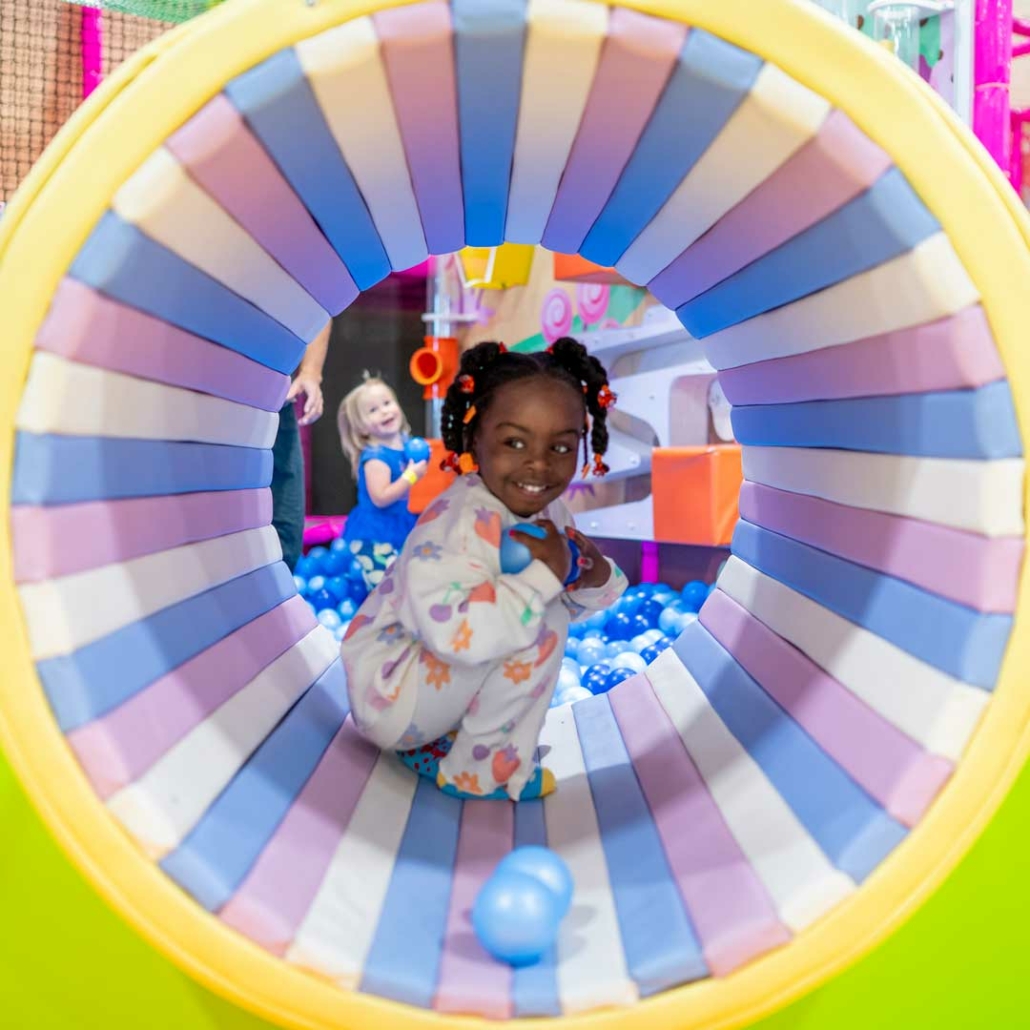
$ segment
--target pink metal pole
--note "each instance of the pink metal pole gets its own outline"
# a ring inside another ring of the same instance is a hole
[[[1012,162],[1012,137],[1010,113],[1010,97],[1013,15],[1012,0],[977,0],[975,11],[974,119],[973,124],[975,133],[997,162],[1006,172],[1011,174]]]
[[[82,99],[87,99],[100,83],[103,77],[103,47],[101,23],[101,15],[98,9],[84,7],[81,12],[80,35],[82,73]]]

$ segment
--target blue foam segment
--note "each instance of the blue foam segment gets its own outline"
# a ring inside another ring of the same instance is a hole
[[[739,521],[734,532],[732,552],[748,564],[801,593],[848,620],[893,643],[911,655],[964,682],[990,690],[995,684],[1012,626],[1012,616],[982,613],[934,594],[906,582],[843,559],[744,521]]]
[[[293,48],[284,50],[225,85],[225,92],[310,213],[360,289],[365,290],[386,277],[391,271],[389,259],[360,191],[326,123],[325,118]]]
[[[516,1018],[558,1016],[562,1014],[557,983],[557,946],[552,946],[537,962],[513,969],[512,992],[514,1014]],[[533,846],[547,847],[547,841],[544,800],[518,802],[514,811],[514,848]]]
[[[420,777],[372,945],[365,964],[359,990],[423,1008],[432,1008],[446,927],[463,802],[440,791],[433,782]]]
[[[675,68],[637,146],[606,205],[584,240],[580,253],[590,260],[605,266],[615,265],[636,237],[648,225],[710,145],[750,91],[762,65],[761,59],[701,30],[693,29],[688,35]]]
[[[905,837],[907,831],[858,786],[738,664],[711,635],[699,620],[688,625],[672,647],[701,688],[716,713],[760,768],[831,862],[858,882],[862,882]]]
[[[461,154],[467,245],[472,246],[496,246],[503,243],[521,92],[523,54],[526,30],[526,0],[452,0]]]
[[[310,777],[349,712],[344,670],[337,658],[305,692],[281,722],[250,757],[180,845],[160,862],[161,868],[205,908],[215,912],[231,899]]]
[[[284,374],[291,374],[298,367],[307,343],[265,313],[139,230],[110,210],[101,219],[74,260],[69,272],[71,277],[116,300],[214,342]],[[322,327],[313,323],[310,338],[314,337]]]
[[[109,712],[163,676],[297,593],[290,570],[279,561],[178,603],[89,644],[71,654],[38,661],[37,671],[60,729],[67,733]]]
[[[698,339],[834,285],[904,254],[939,231],[940,227],[898,169],[891,169],[866,191],[818,223],[694,299],[675,309],[682,324]]]
[[[12,487],[12,504],[53,505],[91,501],[212,491],[227,491],[267,487],[272,477],[272,454],[270,450],[209,444],[112,438],[78,437],[17,432],[15,443],[15,457]]]
[[[629,972],[643,997],[708,975],[707,965],[670,867],[649,807],[642,791],[607,697],[600,695],[572,706],[598,821]]]
[[[1009,385],[1003,380],[978,389],[855,399],[734,407],[731,417],[736,438],[741,444],[796,447],[820,447],[901,455],[961,459],[1002,459],[1022,456],[1022,445]]]

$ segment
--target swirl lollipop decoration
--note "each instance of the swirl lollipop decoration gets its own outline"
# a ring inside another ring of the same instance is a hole
[[[571,301],[567,292],[561,288],[555,288],[546,296],[541,309],[541,327],[544,338],[550,344],[562,337],[568,335],[571,330],[573,314]]]
[[[607,284],[591,283],[579,283],[577,287],[576,296],[578,310],[585,326],[601,321],[607,313],[610,297],[610,288]]]

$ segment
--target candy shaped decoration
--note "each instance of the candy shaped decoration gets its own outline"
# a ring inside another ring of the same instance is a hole
[[[408,460],[416,463],[429,460],[431,453],[431,449],[429,443],[424,439],[420,437],[410,437],[405,443],[404,447],[405,455]]]

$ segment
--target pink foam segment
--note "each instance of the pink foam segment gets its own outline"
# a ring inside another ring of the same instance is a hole
[[[560,253],[577,253],[592,225],[609,198],[636,145],[669,78],[686,38],[688,28],[617,7],[611,12],[608,37],[605,41],[590,95],[542,239],[543,246]]]
[[[658,831],[675,880],[689,912],[712,976],[723,976],[765,952],[787,943],[791,935],[777,917],[772,901],[730,831],[720,811],[651,686],[646,674],[639,674],[621,684],[608,695],[623,738]]]
[[[331,314],[336,315],[355,300],[359,291],[350,274],[309,213],[227,97],[217,95],[165,142],[168,149],[185,167],[193,179],[233,217],[250,235]]]
[[[506,1020],[513,1017],[512,968],[490,957],[480,945],[472,927],[470,915],[475,898],[498,863],[514,846],[514,808],[511,804],[480,800],[466,800],[463,806],[450,902],[433,1007],[438,1012],[454,1014],[477,1014],[491,1019]]]
[[[465,247],[463,190],[461,181],[457,95],[453,46],[453,32],[450,6],[442,0],[424,2],[374,13],[373,20],[382,45],[383,58],[429,253],[442,255]]]
[[[887,154],[870,141],[842,112],[833,111],[814,138],[648,284],[650,289],[664,304],[674,310],[818,222],[869,188],[892,164]]]
[[[49,311],[35,339],[36,348],[81,363],[197,391],[271,411],[279,411],[289,388],[289,378],[248,358],[104,296],[76,280],[66,278],[58,285]]]
[[[796,648],[776,634],[719,589],[708,598],[698,618],[738,663],[808,734],[811,738],[891,815],[910,828],[918,822],[953,772],[953,762],[923,750],[917,743],[889,723]]]
[[[1012,614],[1015,610],[1025,545],[1022,537],[988,537],[922,521],[848,506],[745,481],[738,497],[741,519],[846,559],[911,583],[930,592],[985,613]]]
[[[294,596],[163,676],[107,714],[67,735],[68,741],[99,796],[105,799],[137,779],[174,745],[318,624],[304,599]]]
[[[737,405],[786,403],[800,401],[895,395],[980,387],[1006,377],[983,309],[978,304],[943,319],[838,346],[722,370],[718,378],[729,401]]]
[[[316,896],[337,847],[351,819],[380,752],[358,735],[349,716],[239,889],[220,912],[220,919],[276,955],[284,956]]]
[[[15,583],[30,583],[68,575],[270,524],[272,512],[271,493],[267,488],[89,502],[48,507],[15,506],[11,509],[14,573]]]

